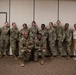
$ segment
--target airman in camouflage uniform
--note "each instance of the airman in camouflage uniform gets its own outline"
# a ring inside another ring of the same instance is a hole
[[[38,29],[36,25],[36,22],[34,20],[32,23],[32,26],[29,30],[29,34],[30,38],[36,39],[34,38],[36,38],[38,33]]]
[[[43,65],[44,63],[46,51],[46,43],[43,38],[41,33],[40,32],[34,42],[35,44],[34,48],[35,47],[34,60],[34,61],[38,61],[38,53],[40,52],[42,54],[40,63]]]
[[[73,30],[69,29],[69,24],[67,22],[64,27],[65,36],[64,40],[66,44],[65,47],[65,51],[66,49],[67,56],[70,56],[71,50],[70,46],[71,48],[72,38],[72,31]]]
[[[19,32],[15,22],[12,23],[12,28],[10,30],[10,44],[12,49],[13,57],[16,58],[17,46],[18,38]]]
[[[9,34],[10,28],[9,30],[8,22],[5,22],[4,25],[4,27],[2,27],[1,32],[1,48],[2,52],[1,56],[5,55],[7,58],[8,55],[8,51],[9,53],[8,49],[9,51],[8,47],[10,39],[9,38]]]
[[[23,27],[19,32],[19,40],[24,37],[24,32],[30,33],[29,32],[29,31],[28,27],[26,23],[25,24],[24,22]],[[20,46],[21,47],[19,42],[19,56],[20,54],[20,48],[21,50]]]
[[[24,66],[24,62],[27,61],[29,61],[30,60],[31,52],[34,46],[34,43],[32,38],[31,40],[28,36],[28,33],[26,32],[24,32],[24,37],[21,38],[19,42],[21,47],[19,48],[21,48],[20,51],[21,64],[22,68]]]
[[[44,40],[47,41],[47,35],[48,37],[47,32],[47,30],[45,26],[45,24],[41,24],[41,30],[39,30],[39,33],[41,33]]]
[[[19,39],[23,37],[24,35],[25,30],[27,32],[29,32],[28,27],[26,23],[23,24],[23,30],[22,28],[19,32]]]
[[[48,37],[49,47],[52,54],[52,58],[53,57],[55,52],[55,48],[56,36],[56,31],[54,27],[53,28],[53,23],[51,21],[49,24],[50,29],[49,27],[48,32]]]
[[[57,42],[57,46],[58,52],[60,56],[59,57],[62,55],[62,46],[65,35],[63,28],[61,25],[61,23],[59,19],[57,22],[56,31],[56,35],[57,39],[56,37]]]

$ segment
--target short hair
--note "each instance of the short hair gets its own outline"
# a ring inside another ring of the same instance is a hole
[[[36,22],[34,21],[31,22],[36,24]]]
[[[7,23],[9,22],[4,22]]]
[[[27,26],[26,22],[25,24],[24,22],[23,26]]]
[[[53,26],[53,22],[49,22],[52,24]]]
[[[45,27],[45,24],[42,24],[40,25]]]
[[[67,25],[69,26],[69,23],[64,24]]]
[[[76,24],[75,22],[74,26],[74,28]]]
[[[14,22],[13,22],[12,25],[16,23]]]

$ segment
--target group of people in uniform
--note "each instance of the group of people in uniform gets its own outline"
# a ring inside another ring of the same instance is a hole
[[[63,42],[65,42],[65,49],[64,49],[67,55],[67,60],[70,56],[71,49],[72,39],[74,43],[74,55],[76,52],[76,24],[74,24],[74,29],[70,29],[69,26],[69,25],[67,22],[63,27],[62,25],[60,21],[61,20],[57,20],[57,23],[54,25],[51,21],[49,24],[49,28],[46,27],[45,24],[41,24],[41,29],[39,30],[35,21],[32,21],[31,27],[29,29],[28,27],[26,23],[25,22],[22,26],[24,27],[19,31],[15,22],[12,23],[12,28],[10,28],[8,22],[5,22],[3,27],[1,28],[0,29],[0,58],[1,58],[5,55],[7,58],[9,54],[9,47],[11,47],[12,51],[13,58],[21,60],[20,61],[20,65],[23,67],[25,64],[25,62],[29,62],[30,60],[34,60],[35,62],[40,61],[40,65],[41,64],[43,65],[45,62],[45,56],[48,49],[49,49],[49,51],[51,55],[49,58],[50,58],[50,59],[54,57],[54,53],[57,49],[57,56],[60,57],[62,56],[62,52]],[[55,50],[55,45],[58,48],[56,49]],[[39,58],[39,53],[41,54]],[[18,57],[17,55],[18,53]]]

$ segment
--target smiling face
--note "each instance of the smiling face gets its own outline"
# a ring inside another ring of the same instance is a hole
[[[23,29],[27,29],[27,24],[23,24]]]
[[[53,28],[53,23],[51,21],[49,24],[50,29],[52,26]]]
[[[27,38],[28,38],[28,33],[26,32],[24,32],[24,37]]]
[[[15,22],[13,22],[12,25],[13,28],[16,28],[17,27]]]
[[[58,27],[59,26],[60,26],[61,23],[59,19],[57,22]]]
[[[69,28],[69,24],[67,22],[65,25],[65,29],[68,29]]]
[[[43,38],[42,37],[42,34],[40,32],[37,37],[39,39]]]
[[[5,21],[4,26],[4,27],[8,27],[9,26],[7,21],[6,23]]]
[[[36,22],[34,20],[32,23],[32,26],[36,27]]]
[[[45,29],[45,24],[42,24],[41,27],[42,30]]]

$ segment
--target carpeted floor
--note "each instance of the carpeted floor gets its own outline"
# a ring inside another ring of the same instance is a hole
[[[35,62],[31,61],[31,62],[25,64],[25,67],[21,67],[19,63],[21,62],[14,60],[11,56],[7,58],[6,57],[0,58],[0,75],[76,75],[76,61],[71,58],[68,60],[67,61],[64,57],[57,59],[59,58],[56,58],[52,60],[51,60],[47,58],[46,59],[46,63],[44,65],[40,65],[40,63],[39,62]]]

